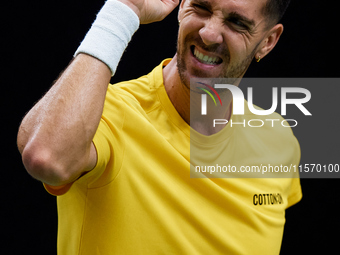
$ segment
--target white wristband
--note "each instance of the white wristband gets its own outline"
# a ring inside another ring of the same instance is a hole
[[[113,77],[122,55],[131,39],[132,35],[136,32],[139,27],[139,19],[135,12],[126,5],[116,0],[108,0],[97,15],[97,17],[81,44],[73,56],[76,56],[80,53],[85,53],[98,59],[105,63],[110,69]]]

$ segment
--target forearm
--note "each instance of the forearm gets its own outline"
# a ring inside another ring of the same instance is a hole
[[[111,78],[128,43],[139,25],[138,16],[129,8],[120,2],[110,0],[105,3],[88,33],[76,52],[74,60],[50,90],[34,107],[23,120],[18,136],[18,146],[22,156],[23,162],[28,172],[37,179],[51,185],[59,185],[72,182],[85,172],[91,170],[95,165],[97,157],[95,149],[91,143],[99,124],[103,108],[107,87]]]
[[[111,77],[114,73],[121,57],[134,32],[138,29],[140,22],[148,23],[162,19],[178,5],[178,0],[122,0],[125,4],[118,1],[108,0],[102,8],[87,35],[75,54],[75,58],[51,89],[32,109],[23,120],[18,133],[18,144],[19,150],[22,154],[23,162],[28,172],[37,179],[51,185],[62,185],[73,181],[85,172],[91,170],[95,165],[97,157],[92,141],[99,124],[103,109],[107,87]]]
[[[79,54],[61,76],[49,91],[32,109],[24,119],[19,130],[18,137],[18,146],[23,158],[24,165],[29,173],[36,178],[52,185],[60,184],[76,178],[85,170],[91,170],[87,169],[92,139],[98,126],[101,116],[107,88],[111,77],[110,69],[102,62],[90,56],[83,54]]]

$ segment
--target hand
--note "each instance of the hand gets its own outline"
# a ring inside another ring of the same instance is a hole
[[[125,4],[131,8],[137,15],[139,17],[141,25],[142,24],[146,24],[163,20],[166,16],[172,12],[179,3],[179,0],[118,0],[121,2]]]

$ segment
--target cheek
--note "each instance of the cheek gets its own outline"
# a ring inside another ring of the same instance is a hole
[[[188,48],[189,48],[191,44],[198,40],[199,36],[198,32],[199,30],[199,26],[193,24],[196,24],[193,22],[188,22],[187,20],[183,20],[183,23],[182,20],[178,31],[178,43],[181,47]]]
[[[230,30],[225,33],[224,38],[224,39],[229,50],[231,62],[237,62],[241,61],[251,53],[251,48],[249,43],[245,36],[239,33]]]
[[[181,34],[185,35],[193,33],[197,33],[198,35],[198,31],[204,26],[201,21],[197,21],[197,19],[191,18],[183,18],[185,19],[181,20],[179,30],[181,33]]]

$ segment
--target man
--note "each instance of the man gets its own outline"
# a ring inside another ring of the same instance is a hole
[[[168,0],[109,0],[105,4],[70,64],[50,90],[32,109],[23,120],[18,135],[18,145],[27,171],[34,177],[42,182],[50,193],[58,196],[58,254],[279,254],[283,231],[285,209],[301,199],[299,179],[279,178],[275,179],[229,178],[190,178],[190,167],[197,163],[190,162],[190,146],[200,147],[201,155],[212,155],[218,162],[249,165],[259,164],[261,160],[269,160],[282,164],[297,164],[299,160],[299,145],[289,129],[281,129],[274,131],[250,132],[246,129],[231,130],[229,126],[214,128],[196,121],[190,121],[190,78],[242,78],[253,58],[261,60],[274,48],[283,30],[282,24],[277,24],[286,7],[283,1],[259,0],[186,0],[181,2],[178,17],[180,23],[177,54],[171,59],[165,60],[149,74],[138,79],[108,86],[111,77],[128,42],[140,23],[150,23],[162,19],[174,9],[179,2]],[[228,104],[221,113],[225,119],[233,119],[231,108]],[[222,146],[218,145],[220,139],[226,142]],[[210,152],[217,149],[222,153]]]

